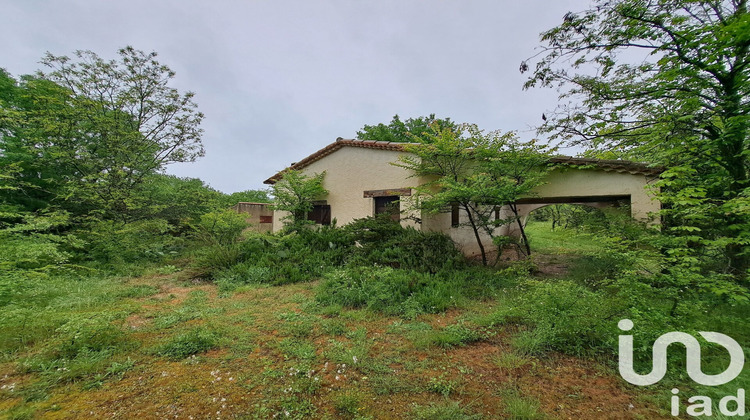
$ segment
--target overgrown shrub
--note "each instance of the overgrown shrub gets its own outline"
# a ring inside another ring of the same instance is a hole
[[[198,239],[205,244],[220,245],[231,245],[237,242],[243,231],[247,226],[246,216],[231,210],[224,210],[220,211],[215,211],[203,214],[195,227],[195,234]]]
[[[239,287],[252,284],[257,284],[266,283],[270,277],[270,269],[266,267],[257,266],[248,262],[244,262],[231,267],[218,273],[215,280],[220,292],[231,292]]]
[[[118,264],[148,261],[161,261],[166,257],[177,255],[183,246],[183,239],[172,235],[172,227],[164,219],[151,219],[126,223],[112,220],[103,220],[92,222],[75,233],[84,243],[80,250],[87,259],[103,263],[108,263],[110,267]]]
[[[388,267],[353,267],[333,271],[326,275],[318,291],[317,300],[324,305],[339,304],[348,307],[363,307],[389,314],[413,317],[421,313],[435,313],[456,306],[462,297],[459,284],[441,276],[407,270],[398,270]]]
[[[410,227],[405,228],[388,218],[382,217],[371,217],[357,220],[343,228],[350,238],[357,246],[353,248],[350,263],[354,265],[380,265],[425,272],[434,273],[444,270],[462,267],[464,259],[452,240],[444,233],[420,231]]]
[[[52,269],[68,262],[71,257],[70,253],[65,251],[63,246],[67,241],[61,236],[49,234],[26,234],[4,231],[0,231],[0,270],[39,270]]]

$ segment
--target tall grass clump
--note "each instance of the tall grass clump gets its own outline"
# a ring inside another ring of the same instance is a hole
[[[335,270],[327,274],[318,290],[317,299],[321,304],[328,305],[337,304],[352,308],[366,308],[387,314],[413,317],[419,314],[439,312],[458,305],[462,298],[461,285],[442,276],[408,270],[399,270],[388,267],[349,267]]]
[[[622,302],[604,292],[591,290],[584,286],[568,280],[561,280],[553,282],[530,280],[523,284],[516,297],[500,309],[496,315],[500,322],[512,322],[527,325],[528,329],[521,332],[514,340],[514,344],[521,353],[536,355],[554,350],[569,354],[582,355],[605,352],[611,350],[613,345],[613,328],[626,311]]]

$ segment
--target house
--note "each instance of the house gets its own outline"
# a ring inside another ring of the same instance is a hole
[[[321,224],[328,224],[335,219],[340,226],[354,220],[386,212],[401,221],[402,225],[418,229],[443,232],[449,235],[469,257],[480,253],[472,229],[462,225],[464,215],[454,209],[435,215],[424,214],[411,208],[415,186],[423,182],[406,169],[391,164],[407,153],[402,143],[344,139],[340,138],[334,142],[286,168],[310,175],[325,171],[324,186],[329,192],[324,200],[317,202],[309,218]],[[640,163],[616,160],[603,160],[566,157],[554,157],[551,162],[559,164],[560,168],[552,170],[544,183],[535,190],[533,195],[518,202],[520,215],[525,216],[535,209],[551,204],[576,203],[600,207],[626,202],[630,204],[631,215],[637,219],[645,220],[660,209],[660,203],[651,196],[646,186],[658,177],[659,170]],[[279,231],[282,226],[283,212],[275,211],[273,217],[273,231]],[[282,178],[284,170],[263,182],[271,185]],[[501,234],[513,235],[515,230],[510,226],[503,226]],[[565,170],[565,166],[577,168]]]

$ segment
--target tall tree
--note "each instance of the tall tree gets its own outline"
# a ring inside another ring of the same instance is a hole
[[[0,147],[4,158],[30,156],[32,161],[23,176],[48,180],[58,178],[56,196],[60,204],[79,214],[99,213],[104,217],[127,218],[133,192],[141,185],[146,177],[175,162],[190,162],[203,155],[200,124],[203,116],[197,109],[192,92],[182,93],[169,85],[175,73],[156,59],[156,53],[146,53],[127,47],[118,51],[120,59],[107,61],[90,51],[76,51],[74,60],[65,56],[46,55],[42,62],[50,71],[21,79],[9,108],[15,113],[12,126],[0,140]],[[33,162],[43,165],[46,170],[54,172],[54,176],[39,176]]]
[[[669,224],[694,238],[693,244],[702,242],[701,249],[723,243],[730,270],[742,272],[748,267],[750,236],[747,217],[737,211],[746,207],[750,189],[750,17],[747,0],[598,0],[589,11],[566,14],[561,25],[542,34],[542,39],[546,44],[525,87],[541,86],[561,88],[561,98],[569,100],[557,109],[541,130],[597,149],[668,166],[661,184]],[[520,71],[528,71],[529,65],[523,62]]]
[[[431,125],[436,124],[441,128],[454,128],[457,126],[449,118],[443,119],[436,118],[435,113],[425,117],[410,118],[403,122],[398,115],[394,116],[389,124],[365,125],[361,130],[357,132],[357,138],[364,140],[369,140],[399,142],[411,143],[420,141],[426,141],[430,139]]]

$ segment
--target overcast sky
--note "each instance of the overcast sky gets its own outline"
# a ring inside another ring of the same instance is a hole
[[[388,122],[395,113],[404,119],[433,113],[460,122],[474,122],[484,129],[516,130],[524,140],[535,136],[533,127],[540,123],[542,113],[556,107],[556,91],[543,89],[521,90],[525,77],[518,72],[520,62],[533,54],[539,45],[539,33],[560,23],[565,12],[584,10],[589,0],[397,0],[319,0],[215,0],[211,1],[183,0],[0,0],[0,9],[5,17],[0,28],[0,65],[15,76],[40,70],[39,60],[47,50],[56,55],[70,55],[76,49],[91,50],[105,58],[115,58],[117,49],[127,45],[159,55],[159,60],[177,72],[174,87],[195,92],[199,108],[206,116],[203,125],[206,156],[194,163],[171,166],[167,171],[180,176],[197,177],[225,193],[265,187],[261,181],[340,137],[353,138],[362,125]]]

